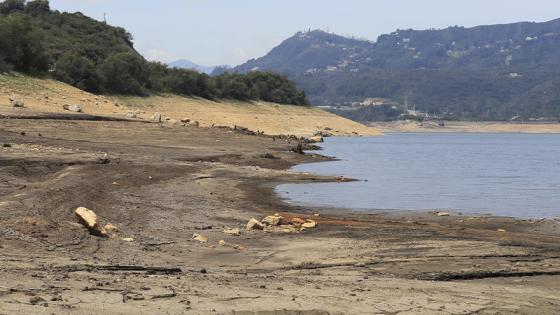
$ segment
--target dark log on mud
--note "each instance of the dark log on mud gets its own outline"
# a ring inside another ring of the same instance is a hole
[[[418,280],[439,281],[473,280],[492,278],[501,278],[522,277],[545,276],[553,276],[560,275],[560,271],[556,270],[550,271],[476,271],[470,272],[448,273],[443,273],[423,274],[413,277]]]
[[[178,274],[183,272],[181,268],[177,267],[157,267],[151,266],[129,265],[81,265],[77,266],[69,266],[59,267],[60,269],[64,269],[71,272],[82,271],[103,271],[126,272],[143,272],[153,274],[159,273],[160,274]]]

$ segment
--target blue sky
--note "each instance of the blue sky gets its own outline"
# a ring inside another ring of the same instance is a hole
[[[560,18],[560,1],[555,0],[360,0],[51,0],[51,8],[71,12],[79,11],[101,21],[105,13],[110,24],[124,27],[134,35],[136,48],[148,59],[166,62],[184,58],[203,65],[238,64],[249,59],[262,56],[283,40],[301,30],[321,29],[343,35],[350,35],[375,40],[380,34],[392,32],[397,29],[408,29],[443,28],[452,25],[470,26],[527,21],[544,21]]]

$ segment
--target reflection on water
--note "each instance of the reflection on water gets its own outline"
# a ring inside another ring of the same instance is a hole
[[[321,183],[289,185],[281,185],[276,189],[280,196],[290,202],[307,205],[341,207],[366,210],[427,210],[444,209],[460,211],[464,213],[484,213],[498,215],[531,218],[560,218],[560,135],[530,134],[435,134],[394,134],[372,138],[328,138],[321,154],[338,157],[340,161],[299,165],[294,170],[327,175],[341,175],[362,180],[354,183]]]

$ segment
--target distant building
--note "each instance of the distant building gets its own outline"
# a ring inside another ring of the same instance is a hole
[[[368,106],[378,106],[383,105],[388,103],[386,99],[380,98],[373,98],[369,97],[365,99],[360,103],[359,103],[360,105],[365,107]]]

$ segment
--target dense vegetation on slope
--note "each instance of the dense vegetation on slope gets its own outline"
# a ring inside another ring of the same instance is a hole
[[[122,28],[110,26],[105,23],[94,20],[79,13],[63,13],[51,10],[47,0],[26,1],[22,0],[7,0],[0,3],[0,71],[8,71],[12,70],[35,74],[49,74],[55,78],[87,91],[131,95],[146,95],[152,92],[168,92],[191,96],[197,96],[211,99],[226,98],[241,100],[259,100],[298,105],[307,105],[306,95],[284,76],[268,72],[259,72],[248,74],[231,74],[225,73],[214,77],[191,70],[170,68],[160,63],[147,61],[135,51],[132,41],[132,35]]]
[[[559,118],[560,112],[560,19],[543,23],[519,23],[503,25],[482,26],[473,28],[453,27],[441,30],[400,30],[390,34],[380,36],[376,42],[347,38],[319,31],[301,32],[288,39],[265,56],[237,67],[236,71],[243,73],[255,70],[266,70],[284,73],[309,95],[311,103],[315,105],[348,105],[361,102],[366,98],[383,98],[388,102],[403,105],[405,97],[418,109],[453,119],[470,119],[507,120],[517,116],[524,118]],[[369,109],[353,114],[363,120],[385,119],[386,111]]]

